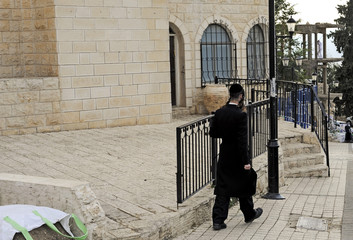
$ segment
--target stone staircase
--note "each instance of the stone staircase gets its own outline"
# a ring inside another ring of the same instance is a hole
[[[283,158],[282,160],[284,172],[284,177],[290,178],[301,177],[328,177],[328,168],[326,165],[326,157],[315,134],[310,131],[310,129],[301,129],[299,126],[296,130],[292,125],[285,128],[287,129],[279,129],[279,139],[281,146],[280,150],[282,153]],[[291,131],[292,134],[285,133],[285,131]],[[284,124],[280,124],[283,126]]]

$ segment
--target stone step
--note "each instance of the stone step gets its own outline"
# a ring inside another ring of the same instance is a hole
[[[287,136],[281,137],[280,137],[279,141],[280,140],[282,146],[295,143],[303,143],[303,134],[299,133],[295,133],[295,131],[292,135],[288,136],[289,135],[288,133],[286,134]]]
[[[283,154],[284,157],[289,157],[295,155],[301,154],[320,153],[321,151],[320,146],[318,145],[309,144],[301,143],[292,143],[294,144],[290,144],[282,146]]]
[[[305,167],[296,167],[285,170],[284,173],[285,178],[290,178],[309,177],[328,177],[328,168],[326,165],[322,164],[320,165],[311,166]]]
[[[285,171],[287,169],[298,167],[304,167],[317,165],[324,164],[325,162],[325,156],[321,153],[314,153],[312,154],[297,154],[293,156],[284,158],[283,163]]]
[[[172,116],[173,118],[177,118],[181,116],[190,115],[191,113],[189,108],[183,107],[173,107],[172,110]]]

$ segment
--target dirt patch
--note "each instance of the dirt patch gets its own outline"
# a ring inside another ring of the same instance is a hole
[[[46,225],[44,225],[40,227],[33,230],[29,232],[31,236],[34,240],[66,240],[68,239],[64,237],[57,233],[51,229]],[[82,232],[78,229],[76,225],[72,219],[70,219],[70,228],[74,236],[81,236]],[[66,235],[69,235],[62,226],[59,222],[55,224],[54,224],[60,232]],[[25,240],[24,236],[20,233],[16,233],[13,239],[14,240]]]

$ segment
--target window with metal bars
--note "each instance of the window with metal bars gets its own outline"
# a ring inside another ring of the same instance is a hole
[[[249,33],[247,40],[247,71],[248,79],[265,79],[266,77],[265,60],[265,43],[263,31],[259,25],[254,25],[256,26],[252,27]]]
[[[201,77],[203,87],[207,83],[214,83],[216,76],[220,78],[231,78],[236,76],[236,44],[232,42],[226,30],[221,26],[217,24],[210,24],[206,29],[203,34],[201,41]]]

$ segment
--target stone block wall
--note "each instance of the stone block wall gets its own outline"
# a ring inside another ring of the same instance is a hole
[[[0,116],[0,134],[15,134],[122,126],[140,124],[154,124],[170,122],[172,114],[169,49],[169,27],[172,26],[183,46],[181,55],[184,62],[178,67],[182,76],[181,102],[192,112],[205,113],[203,102],[203,88],[201,88],[201,65],[200,42],[203,32],[210,24],[217,23],[227,30],[232,41],[236,43],[238,77],[246,77],[247,69],[246,39],[251,28],[256,24],[260,24],[267,38],[266,26],[267,22],[268,4],[265,0],[238,1],[224,0],[197,1],[159,0],[1,0],[0,8],[0,113],[5,113]]]
[[[59,79],[56,77],[48,77],[46,78],[10,78],[0,79],[0,135],[24,134],[42,132],[60,131],[60,124],[63,124],[68,117],[66,114],[61,114],[60,100],[61,96],[59,86]]]
[[[29,77],[44,77],[57,76],[58,72],[57,63],[56,38],[55,21],[54,0],[43,0],[39,1],[33,0],[0,0],[0,78]]]
[[[237,69],[237,77],[242,78],[247,78],[247,62],[246,41],[250,30],[254,25],[259,24],[264,32],[264,38],[268,40],[268,32],[267,28],[268,22],[268,1],[264,0],[236,0],[238,1],[229,0],[191,1],[169,0],[168,5],[170,13],[170,22],[174,24],[180,31],[183,35],[185,43],[185,79],[187,106],[194,108],[196,112],[203,113],[207,112],[202,101],[204,89],[201,86],[201,60],[200,43],[203,33],[209,25],[215,23],[221,25],[228,33],[232,41],[236,43]],[[268,55],[267,49],[265,54]]]
[[[59,0],[55,1],[59,70],[61,93],[61,102],[62,112],[66,114],[71,124],[62,125],[64,130],[88,128],[111,127],[126,125],[164,123],[171,121],[171,97],[169,65],[169,37],[167,1],[146,0],[142,1],[133,0],[115,1],[100,0],[90,1],[71,1]]]
[[[31,0],[5,0],[0,2],[0,135],[40,132],[112,127],[128,125],[166,123],[170,121],[172,113],[169,61],[169,33],[167,1],[141,0],[99,0],[89,1],[45,0],[41,1]]]

